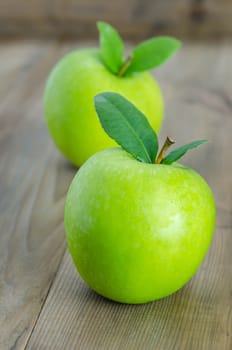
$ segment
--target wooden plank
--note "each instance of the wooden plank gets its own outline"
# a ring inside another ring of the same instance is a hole
[[[100,19],[108,21],[120,29],[120,31],[125,38],[136,40],[158,34],[169,34],[177,36],[181,38],[209,38],[213,39],[232,35],[232,9],[231,2],[227,0],[221,0],[220,2],[216,0],[161,0],[157,1],[147,0],[132,0],[126,1],[120,0],[112,2],[105,0],[56,0],[51,2],[43,0],[34,0],[29,2],[26,0],[10,0],[1,5],[0,14],[0,36],[41,36],[85,38],[96,38],[97,34],[96,31],[95,22]]]
[[[212,246],[205,260],[197,274],[183,289],[171,296],[160,301],[138,306],[117,304],[98,296],[87,287],[75,270],[68,253],[64,257],[43,309],[26,348],[27,350],[62,349],[86,349],[90,350],[119,349],[199,350],[230,350],[232,346],[232,301],[231,297],[232,283],[232,225],[231,221],[232,203],[231,191],[232,185],[232,160],[230,154],[230,135],[232,128],[231,112],[232,108],[231,94],[232,72],[227,69],[230,63],[232,54],[232,46],[225,43],[220,45],[185,44],[181,53],[155,73],[163,89],[166,103],[166,118],[161,135],[163,139],[169,133],[180,143],[203,137],[208,138],[211,142],[200,149],[185,156],[185,163],[199,171],[208,181],[214,190],[217,206],[217,226]]]
[[[74,171],[63,162],[50,141],[44,124],[42,108],[42,93],[46,77],[51,67],[62,52],[53,42],[44,43],[40,41],[34,42],[23,41],[19,43],[0,43],[0,70],[1,77],[0,138],[0,225],[1,229],[0,242],[0,349],[23,349],[34,325],[47,294],[61,259],[64,253],[63,216],[63,203],[68,184]]]

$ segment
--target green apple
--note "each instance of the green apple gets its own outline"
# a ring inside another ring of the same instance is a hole
[[[112,300],[127,303],[142,303],[158,299],[173,293],[181,287],[193,276],[206,253],[211,241],[214,222],[214,204],[211,191],[203,179],[195,172],[177,164],[171,165],[153,165],[140,163],[123,150],[114,148],[99,152],[88,160],[75,177],[69,191],[66,204],[65,218],[68,246],[78,271],[87,284],[96,292]]]
[[[44,101],[45,118],[50,134],[58,148],[71,162],[78,166],[82,165],[88,157],[100,150],[116,145],[115,141],[110,138],[102,129],[93,105],[93,97],[97,94],[104,91],[113,91],[121,94],[133,102],[139,109],[145,113],[151,125],[157,132],[160,128],[163,116],[163,98],[158,83],[147,70],[159,65],[174,53],[179,46],[179,40],[163,37],[148,40],[136,47],[129,58],[124,61],[124,48],[123,43],[117,32],[108,24],[101,22],[98,23],[101,45],[100,49],[89,48],[77,50],[68,54],[59,61],[50,74],[45,88]]]
[[[74,179],[68,192],[65,209],[65,224],[68,247],[75,264],[84,281],[95,291],[101,295],[115,301],[125,303],[144,303],[165,297],[181,288],[195,273],[206,254],[212,238],[215,219],[215,205],[211,189],[206,182],[197,172],[176,162],[186,151],[204,142],[204,139],[178,148],[164,158],[167,147],[173,142],[168,138],[157,158],[157,141],[156,136],[145,118],[127,101],[116,94],[101,94],[96,101],[96,107],[103,126],[124,148],[112,148],[101,151],[90,158],[80,169]],[[136,113],[139,117],[131,137],[123,123],[125,118],[128,124],[134,124]],[[135,137],[140,141],[140,146],[136,145]],[[116,124],[112,121],[115,116]],[[120,135],[121,124],[123,131]],[[124,114],[128,109],[128,115]]]

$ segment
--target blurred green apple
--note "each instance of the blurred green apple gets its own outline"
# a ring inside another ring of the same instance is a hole
[[[215,219],[215,207],[212,192],[205,180],[195,171],[176,162],[186,151],[204,142],[206,140],[197,141],[174,150],[164,157],[165,150],[172,142],[168,139],[157,157],[157,140],[155,134],[146,121],[138,120],[131,136],[120,131],[120,118],[128,120],[123,131],[127,131],[126,126],[134,124],[137,110],[117,94],[101,94],[96,101],[96,107],[103,126],[126,150],[119,148],[112,148],[99,152],[90,158],[80,169],[74,179],[68,192],[65,209],[65,224],[68,247],[75,264],[81,276],[92,289],[101,295],[115,301],[125,303],[144,303],[165,297],[181,288],[195,273],[206,254],[212,238]],[[128,117],[124,114],[128,108]]]
[[[124,60],[124,49],[123,42],[113,27],[100,21],[98,25],[100,33],[101,49],[90,48],[77,50],[66,55],[54,68],[48,78],[45,90],[44,99],[45,118],[50,134],[58,148],[71,162],[78,166],[82,165],[87,158],[98,151],[117,144],[105,134],[101,127],[94,108],[93,97],[97,94],[104,91],[113,91],[121,94],[133,102],[139,109],[145,113],[151,125],[157,132],[160,128],[163,116],[163,99],[159,86],[148,70],[161,64],[175,52],[180,43],[175,39],[163,37],[148,40],[134,48],[130,57]]]

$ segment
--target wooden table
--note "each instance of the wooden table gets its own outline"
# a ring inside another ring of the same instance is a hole
[[[41,350],[108,349],[209,350],[232,350],[232,160],[230,143],[232,130],[232,46],[227,42],[211,44],[185,43],[179,54],[155,73],[164,92],[166,104],[166,119],[160,136],[171,135],[179,144],[195,139],[208,138],[210,143],[185,156],[184,162],[201,173],[213,188],[217,205],[217,221],[214,239],[210,250],[197,274],[182,290],[163,300],[138,306],[117,304],[106,300],[92,292],[82,281],[75,269],[66,249],[63,221],[63,211],[66,192],[76,170],[57,151],[50,140],[43,120],[42,95],[46,78],[52,66],[66,52],[87,43],[61,43],[53,41],[15,41],[0,43],[0,92],[1,96],[0,113],[0,340],[0,350],[30,349]]]

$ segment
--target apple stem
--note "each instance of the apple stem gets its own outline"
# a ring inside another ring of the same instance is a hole
[[[157,158],[156,163],[159,164],[161,163],[166,153],[170,146],[174,144],[176,142],[169,137],[167,137],[159,153]]]
[[[118,77],[122,77],[124,75],[130,64],[132,59],[129,55],[127,58],[120,68],[117,74]]]

